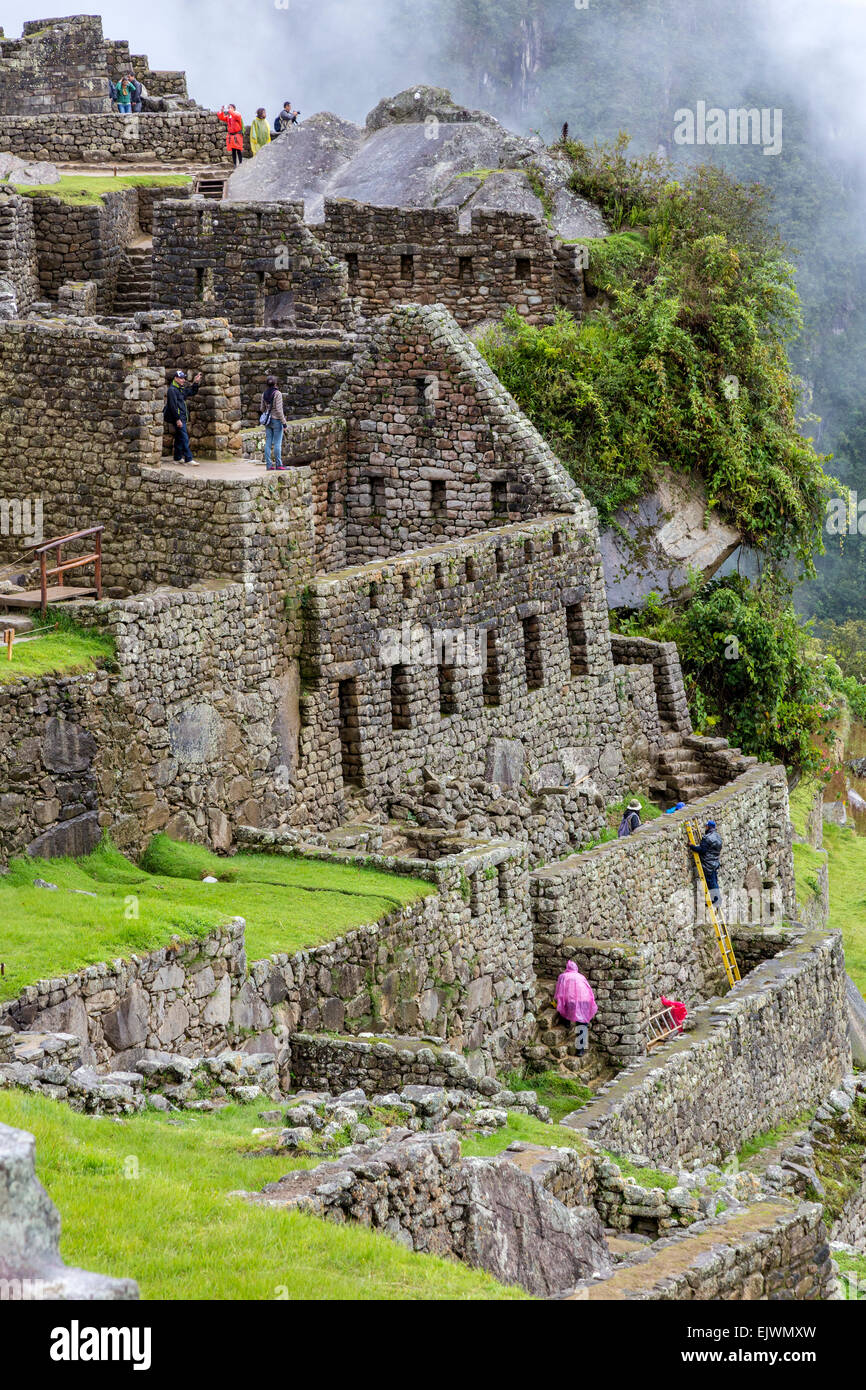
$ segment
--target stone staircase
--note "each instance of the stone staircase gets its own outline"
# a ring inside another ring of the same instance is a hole
[[[656,765],[656,779],[665,790],[671,804],[681,801],[687,804],[717,789],[717,782],[710,777],[702,766],[695,752],[682,742],[682,735],[673,735],[668,745],[661,748]]]
[[[152,248],[152,242],[148,240],[126,246],[118,278],[113,313],[123,316],[127,316],[150,309],[151,300]]]

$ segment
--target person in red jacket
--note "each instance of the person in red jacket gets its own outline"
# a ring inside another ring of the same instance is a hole
[[[244,143],[243,132],[244,128],[243,119],[233,104],[229,104],[227,108],[222,108],[217,117],[227,125],[226,145],[227,151],[232,155],[233,163],[236,167],[243,162],[243,153]]]

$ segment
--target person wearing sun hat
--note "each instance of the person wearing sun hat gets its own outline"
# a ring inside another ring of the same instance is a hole
[[[618,838],[622,838],[632,834],[641,826],[641,804],[639,800],[633,799],[628,803],[618,830]]]

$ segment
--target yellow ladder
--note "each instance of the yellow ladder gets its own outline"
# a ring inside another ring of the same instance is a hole
[[[730,986],[741,979],[740,973],[726,923],[713,902],[704,871],[703,864],[696,854],[694,858],[704,891],[707,910],[715,931],[727,978]],[[686,822],[686,830],[690,845],[696,847],[701,839],[695,830],[695,822]]]

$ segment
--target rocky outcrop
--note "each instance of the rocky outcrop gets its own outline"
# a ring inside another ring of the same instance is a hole
[[[451,1256],[488,1272],[504,1283],[520,1285],[535,1296],[545,1297],[571,1286],[578,1279],[608,1276],[614,1269],[598,1214],[590,1207],[566,1207],[529,1173],[507,1159],[461,1159],[459,1139],[452,1133],[415,1134],[393,1129],[384,1142],[373,1140],[336,1160],[311,1170],[293,1172],[248,1199],[259,1205],[296,1208],[341,1222],[351,1220],[382,1231],[412,1250]]]
[[[617,511],[614,525],[601,533],[600,540],[610,609],[634,609],[642,606],[652,590],[666,599],[688,588],[691,572],[697,571],[705,578],[711,577],[742,543],[739,532],[707,507],[706,491],[698,480],[669,472],[661,475],[654,488],[635,504]]]
[[[539,137],[519,137],[486,113],[459,106],[446,89],[418,86],[381,101],[368,116],[364,130],[330,113],[320,113],[275,140],[233,174],[228,185],[228,198],[235,201],[305,200],[307,221],[320,222],[324,216],[324,198],[344,198],[379,206],[413,209],[457,206],[463,211],[484,208],[531,213],[565,239],[605,237],[608,230],[598,209],[569,189],[570,161],[551,152]]]
[[[35,1175],[35,1140],[30,1133],[0,1124],[0,1299],[69,1300],[133,1300],[138,1298],[138,1287],[133,1280],[112,1278],[65,1266],[59,1254],[60,1219],[57,1210]]]

